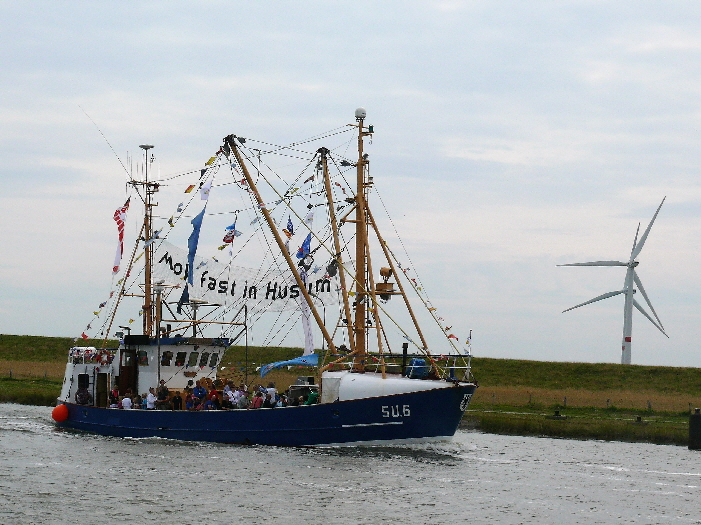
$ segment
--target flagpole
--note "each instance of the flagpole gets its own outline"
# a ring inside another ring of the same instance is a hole
[[[158,185],[154,183],[149,183],[148,178],[149,152],[154,146],[150,144],[143,144],[138,146],[145,151],[145,179],[144,184],[145,192],[144,201],[145,205],[144,228],[145,258],[145,277],[144,288],[145,296],[143,308],[143,331],[144,335],[151,336],[153,332],[153,315],[152,292],[152,261],[153,249],[151,240],[153,235],[152,214],[152,208],[151,195],[157,191]]]

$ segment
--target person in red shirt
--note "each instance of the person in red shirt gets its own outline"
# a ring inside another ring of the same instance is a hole
[[[259,390],[255,395],[248,408],[253,409],[257,409],[261,407],[263,403],[263,399],[262,394]]]

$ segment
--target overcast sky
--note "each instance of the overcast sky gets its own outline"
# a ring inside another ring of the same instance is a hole
[[[622,286],[625,268],[558,268],[561,263],[628,258],[639,222],[645,228],[663,197],[667,197],[640,257],[638,273],[669,335],[668,340],[639,313],[634,311],[632,363],[701,367],[701,279],[699,275],[701,220],[701,5],[694,2],[206,2],[0,2],[0,103],[1,213],[0,332],[57,336],[78,336],[109,289],[116,234],[112,213],[125,200],[125,175],[118,159],[83,110],[94,120],[123,162],[145,142],[151,142],[163,175],[199,165],[217,149],[229,132],[283,144],[353,121],[354,108],[364,105],[376,132],[370,149],[374,179],[432,300],[461,337],[473,330],[473,355],[559,361],[620,362],[624,299],[619,296],[563,314],[561,310]]]

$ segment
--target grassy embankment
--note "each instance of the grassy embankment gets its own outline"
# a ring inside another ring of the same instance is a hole
[[[686,445],[688,437],[688,417],[690,409],[701,405],[701,369],[606,364],[560,363],[499,359],[477,358],[473,360],[473,372],[480,386],[463,421],[464,425],[495,433],[667,443]],[[5,335],[0,335],[0,401],[51,405],[60,391],[68,348],[74,344],[71,339]],[[274,381],[279,389],[284,389],[300,375],[307,375],[308,369],[273,371],[261,381],[254,368],[262,363],[292,358],[299,355],[300,350],[291,348],[269,349],[249,348],[248,382],[252,383]],[[244,379],[244,348],[235,347],[228,350],[223,359],[221,377],[230,378],[238,383]],[[83,345],[100,345],[98,341],[85,341]],[[554,418],[555,411],[559,411],[561,418]]]

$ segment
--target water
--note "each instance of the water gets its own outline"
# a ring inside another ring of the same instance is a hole
[[[356,525],[484,523],[515,524],[635,524],[701,523],[701,454],[682,447],[500,436],[471,432],[458,432],[454,442],[439,445],[373,449],[307,449],[230,446],[210,444],[109,438],[55,430],[50,417],[50,408],[0,404],[0,524],[150,524],[309,524]]]

